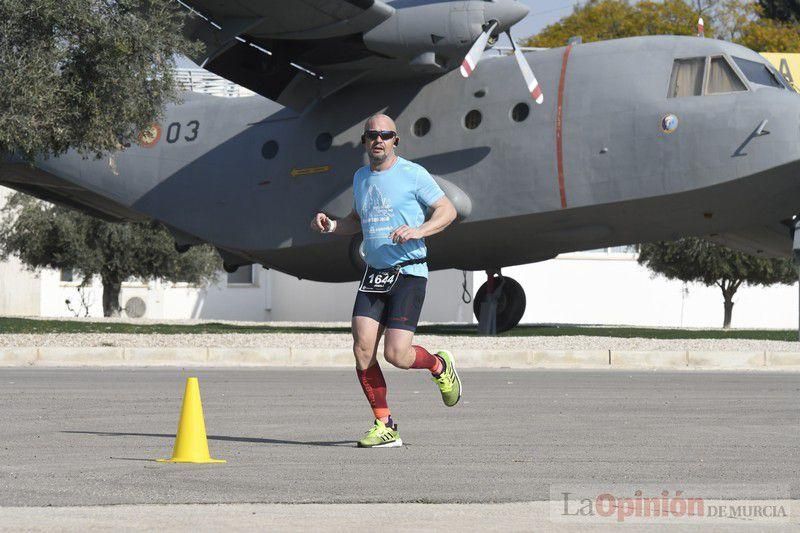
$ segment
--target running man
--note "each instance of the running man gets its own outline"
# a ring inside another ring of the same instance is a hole
[[[358,443],[358,447],[402,447],[402,440],[387,403],[387,387],[377,359],[379,339],[384,336],[384,359],[400,369],[428,369],[439,388],[445,405],[454,406],[461,398],[461,383],[456,371],[452,354],[444,350],[433,354],[412,342],[424,300],[428,274],[424,238],[444,230],[457,217],[455,208],[428,172],[421,166],[399,157],[395,152],[399,140],[395,123],[390,117],[379,113],[366,120],[362,139],[370,164],[357,170],[353,179],[354,207],[348,216],[335,221],[323,213],[317,213],[310,226],[318,232],[345,235],[363,233],[363,246],[367,267],[356,297],[352,318],[353,348],[359,382],[372,408],[375,420],[374,425]],[[429,220],[424,220],[427,208],[434,210]]]

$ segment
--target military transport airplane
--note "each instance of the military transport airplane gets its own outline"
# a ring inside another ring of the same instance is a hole
[[[9,161],[0,170],[0,181],[10,187],[112,219],[161,221],[173,232],[179,250],[204,241],[218,248],[228,269],[255,262],[305,279],[334,282],[354,280],[361,276],[360,238],[321,236],[308,230],[308,220],[320,209],[338,218],[350,212],[353,170],[366,162],[360,140],[364,119],[379,111],[393,116],[399,126],[400,154],[425,166],[434,175],[458,210],[458,222],[429,242],[430,269],[457,268],[499,274],[501,267],[544,260],[565,252],[700,234],[764,257],[791,255],[794,217],[800,209],[800,97],[765,59],[749,49],[719,40],[671,36],[631,38],[479,59],[484,48],[524,16],[527,9],[516,1],[374,0],[187,0],[181,3],[195,13],[186,31],[206,44],[196,61],[209,70],[265,96],[228,99],[189,93],[133,145],[100,161],[73,154],[39,161],[35,168]],[[498,296],[497,330],[510,329],[521,319],[526,297],[518,283],[503,277],[478,291],[475,307]]]

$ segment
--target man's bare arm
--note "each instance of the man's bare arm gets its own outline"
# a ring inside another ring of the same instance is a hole
[[[430,219],[417,228],[422,232],[422,238],[433,235],[442,231],[455,220],[457,213],[455,208],[451,201],[445,196],[444,196],[431,205],[434,210]]]
[[[400,227],[393,231],[390,237],[395,243],[406,243],[408,240],[424,238],[442,231],[455,220],[457,213],[455,208],[452,203],[445,195],[441,198],[431,205],[433,212],[431,218],[417,228],[411,228],[406,225]]]
[[[329,217],[324,213],[317,213],[311,223],[311,228],[316,231],[322,233],[332,233],[342,235],[351,235],[361,232],[360,218],[353,209],[347,216],[340,219],[335,220]]]

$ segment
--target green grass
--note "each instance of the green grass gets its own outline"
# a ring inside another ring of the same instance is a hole
[[[349,333],[349,327],[281,327],[261,325],[236,325],[210,322],[196,325],[156,324],[140,325],[136,324],[11,318],[0,318],[0,333],[33,334],[56,333],[117,333],[140,334],[259,333]],[[605,326],[555,325],[523,325],[500,335],[504,337],[527,336],[581,336],[666,339],[743,339],[789,341],[797,341],[797,330],[695,330]],[[417,330],[418,334],[456,336],[477,336],[476,325],[422,325]]]

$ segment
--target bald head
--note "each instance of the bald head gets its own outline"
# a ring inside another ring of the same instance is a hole
[[[364,133],[373,132],[371,136],[364,135],[362,142],[370,161],[372,169],[378,169],[386,165],[391,165],[396,158],[395,149],[398,143],[397,128],[395,123],[391,117],[381,113],[373,115],[366,120],[364,127]],[[394,136],[389,136],[385,139],[374,132],[394,132]]]
[[[395,123],[392,118],[387,115],[379,113],[369,117],[365,123],[364,127],[364,131],[371,130],[382,130],[397,131]]]

